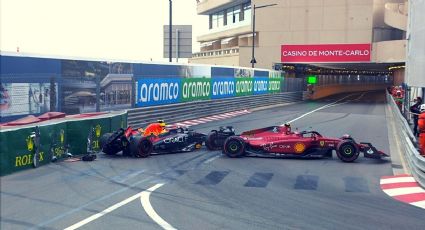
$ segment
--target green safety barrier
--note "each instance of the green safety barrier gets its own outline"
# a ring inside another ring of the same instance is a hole
[[[99,138],[105,133],[114,131],[118,129],[127,127],[127,112],[124,113],[113,113],[87,118],[69,120],[65,119],[56,121],[54,120],[50,123],[42,123],[20,128],[2,129],[0,132],[0,176],[27,169],[33,168],[33,162],[34,144],[30,136],[38,124],[40,131],[40,166],[50,163],[54,155],[58,160],[67,158],[67,151],[75,156],[82,155],[87,153],[87,138],[92,131],[92,149],[99,152],[100,148]]]

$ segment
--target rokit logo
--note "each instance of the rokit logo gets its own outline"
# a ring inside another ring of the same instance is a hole
[[[161,104],[174,103],[179,101],[180,87],[179,88],[180,79],[172,80],[174,79],[142,79],[144,80],[139,80],[138,85],[139,86],[138,93],[139,98],[137,104],[140,106]]]

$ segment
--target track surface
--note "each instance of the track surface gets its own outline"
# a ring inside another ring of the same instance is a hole
[[[1,229],[63,229],[75,224],[157,184],[165,184],[150,194],[150,203],[161,218],[177,229],[384,229],[425,229],[425,210],[395,201],[382,192],[379,186],[380,176],[392,175],[391,159],[378,161],[361,157],[354,163],[343,163],[335,156],[331,159],[288,159],[248,158],[232,159],[222,156],[220,152],[210,152],[203,149],[192,153],[159,155],[144,159],[100,156],[96,162],[58,163],[1,178]],[[338,103],[303,117],[291,123],[293,128],[305,129],[311,127],[327,136],[340,136],[348,132],[358,141],[369,141],[385,152],[389,152],[389,146],[385,108],[385,93],[369,93],[336,96],[317,102],[306,102],[259,111],[222,121],[213,122],[191,127],[204,133],[221,125],[233,125],[237,132],[272,125],[278,125],[345,97]],[[146,214],[139,197],[82,226],[81,229],[162,229]]]

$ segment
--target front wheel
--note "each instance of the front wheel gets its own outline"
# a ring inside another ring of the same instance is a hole
[[[237,157],[241,157],[245,155],[245,142],[241,137],[237,136],[229,136],[225,141],[223,148],[223,153],[225,154],[229,157],[233,158]]]
[[[132,138],[130,142],[130,151],[131,155],[137,158],[145,158],[150,156],[153,150],[153,145],[151,141],[148,138],[140,136],[136,136]]]
[[[39,166],[40,155],[38,150],[37,148],[33,155],[33,167],[36,168]]]
[[[108,141],[113,134],[114,133],[105,133],[105,134],[101,136],[99,140],[100,146],[103,149],[105,146],[106,145],[108,144]]]
[[[337,151],[336,152],[339,159],[344,162],[351,162],[355,161],[358,157],[360,152],[353,142],[348,140],[346,140],[341,142],[340,142],[337,147]]]

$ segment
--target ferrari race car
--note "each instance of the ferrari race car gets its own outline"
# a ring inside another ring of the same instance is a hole
[[[248,155],[276,157],[331,157],[334,149],[338,157],[342,162],[352,162],[356,160],[361,152],[368,158],[380,159],[383,157],[388,157],[388,155],[378,150],[370,143],[362,142],[357,144],[350,135],[345,135],[340,138],[334,138],[326,137],[315,131],[292,132],[289,124],[284,126],[275,126],[258,129],[244,132],[239,135],[229,135],[229,132],[225,130],[212,131],[208,136],[206,143],[207,147],[213,145],[217,150],[221,146],[223,153],[230,157],[240,157]]]
[[[136,130],[129,127],[126,129],[120,129],[113,133],[107,133],[102,136],[100,140],[100,143],[102,150],[105,154],[112,155],[116,154],[121,151],[124,155],[142,158],[150,156],[153,153],[161,154],[166,153],[189,152],[202,147],[202,145],[205,141],[206,135],[204,134],[195,132],[184,127],[175,126],[167,128],[166,132],[158,134],[149,133],[147,136],[143,129]]]

